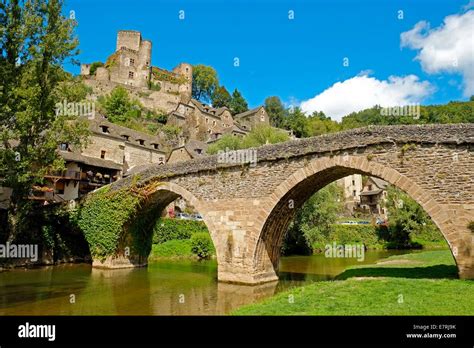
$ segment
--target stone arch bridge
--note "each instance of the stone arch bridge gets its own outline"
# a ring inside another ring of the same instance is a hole
[[[136,169],[134,174],[109,186],[111,192],[136,187],[150,188],[135,212],[130,215],[130,220],[139,219],[139,210],[154,209],[157,217],[168,204],[180,196],[189,201],[201,214],[208,227],[216,249],[218,265],[218,277],[219,281],[253,284],[276,280],[280,248],[286,230],[297,209],[315,192],[335,180],[354,173],[378,177],[403,190],[421,205],[441,231],[451,248],[461,278],[474,278],[474,234],[467,225],[474,220],[474,124],[424,125],[374,126],[256,148],[257,161],[255,165],[228,163],[221,163],[217,155],[163,166],[151,165]],[[135,237],[130,234],[128,225],[124,223],[116,250],[105,258],[94,260],[93,266],[110,268],[146,265],[148,252],[126,254],[124,250]]]

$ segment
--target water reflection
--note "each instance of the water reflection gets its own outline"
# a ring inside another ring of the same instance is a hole
[[[0,273],[0,315],[206,315],[225,314],[243,305],[255,302],[292,287],[306,284],[310,282],[333,279],[350,265],[375,263],[377,260],[403,251],[366,252],[365,261],[359,262],[355,259],[328,259],[322,255],[285,257],[281,259],[279,277],[280,281],[254,286],[229,284],[217,282],[217,265],[215,261],[160,261],[151,263],[145,268],[110,270],[92,269],[90,265],[65,265],[29,270],[17,270]]]

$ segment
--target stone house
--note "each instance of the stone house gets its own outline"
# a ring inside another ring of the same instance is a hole
[[[208,145],[207,143],[196,140],[190,140],[184,145],[180,146],[173,149],[167,159],[167,163],[172,163],[189,160],[202,157],[207,155],[206,152]]]
[[[263,106],[260,106],[253,109],[234,115],[234,119],[240,126],[242,128],[247,131],[251,131],[253,127],[257,125],[264,124],[269,125],[270,123],[268,114]]]
[[[362,175],[358,174],[352,174],[354,175],[347,176],[336,181],[337,184],[343,189],[344,209],[345,213],[352,215],[354,211],[360,204],[360,194],[363,188],[362,181]]]
[[[88,120],[90,133],[88,144],[82,149],[77,149],[66,143],[61,144],[58,151],[65,162],[66,168],[62,173],[50,173],[45,176],[47,182],[43,186],[34,188],[30,196],[31,200],[48,201],[65,201],[79,198],[91,191],[122,178],[123,174],[137,166],[155,163],[165,164],[167,154],[163,150],[158,138],[153,136],[111,123],[102,116],[92,120]]]
[[[388,183],[381,179],[374,177],[368,177],[360,193],[360,207],[375,216],[385,219],[387,218],[387,212],[385,207],[385,203],[387,200],[387,189]]]

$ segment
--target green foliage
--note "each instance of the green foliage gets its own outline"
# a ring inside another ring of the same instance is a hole
[[[192,235],[190,240],[192,253],[198,256],[199,258],[204,259],[210,258],[211,256],[215,254],[215,250],[209,233],[203,232],[199,232]]]
[[[471,232],[474,233],[474,221],[470,221],[468,224],[468,230],[469,228]]]
[[[322,112],[315,112],[310,116],[308,117],[307,122],[308,123],[306,129],[308,136],[316,136],[324,134],[336,132],[341,130],[340,124],[333,120]]]
[[[275,96],[272,96],[265,99],[265,103],[264,105],[265,109],[269,116],[270,122],[272,126],[280,128],[284,128],[286,120],[287,112],[284,107],[279,97]]]
[[[387,206],[390,223],[388,240],[391,248],[409,248],[418,245],[413,245],[412,239],[423,240],[431,242],[444,240],[444,238],[439,230],[422,207],[405,193],[398,189],[393,187],[388,188]]]
[[[320,251],[324,251],[326,245],[336,242],[336,244],[363,244],[368,249],[382,249],[385,243],[380,234],[379,228],[372,225],[338,225],[332,225],[327,235],[319,234],[314,236],[314,241],[312,245],[313,250]]]
[[[230,103],[230,108],[231,112],[233,115],[238,114],[244,112],[248,110],[248,105],[246,101],[239,91],[236,88],[232,94],[232,99]]]
[[[90,75],[95,75],[96,73],[97,68],[105,66],[103,65],[105,64],[99,61],[97,62],[93,62],[90,66]]]
[[[92,88],[84,84],[79,78],[75,78],[71,76],[66,75],[65,80],[58,84],[55,93],[56,99],[60,102],[66,100],[67,103],[74,102],[80,102],[85,100],[87,96],[92,93]]]
[[[90,248],[91,255],[97,258],[104,259],[106,256],[111,255],[115,252],[120,238],[122,234],[124,226],[135,213],[140,201],[139,197],[125,189],[119,191],[109,192],[108,186],[88,195],[88,196],[79,209],[75,213],[73,219],[79,228],[83,231]]]
[[[177,219],[161,218],[156,223],[153,229],[153,243],[158,244],[166,242],[172,240],[176,240],[189,239],[195,233],[208,233],[207,227],[204,222],[200,221],[186,220]]]
[[[152,81],[149,81],[149,89],[153,91],[160,91],[161,89],[161,84],[159,83],[160,82],[156,83]]]
[[[332,230],[332,225],[336,222],[337,214],[343,210],[342,189],[333,182],[320,190],[310,197],[298,211],[294,219],[289,227],[289,236],[294,240],[297,235],[304,235],[308,247],[323,241],[330,241],[329,237]],[[291,244],[291,240],[286,237],[282,249],[283,253],[287,253],[292,249]]]
[[[227,135],[222,136],[219,140],[209,145],[207,151],[205,151],[209,154],[217,154],[219,150],[225,151],[226,149],[231,150],[237,150],[243,148],[242,139],[239,137],[233,136],[229,134],[225,134]]]
[[[300,108],[296,107],[289,111],[286,120],[286,128],[292,130],[294,135],[298,138],[311,136],[308,127],[308,119],[306,115],[302,112]]]
[[[207,153],[210,154],[215,154],[219,151],[244,149],[254,147],[256,147],[267,144],[273,144],[289,140],[289,136],[285,131],[266,125],[258,125],[252,129],[252,131],[244,137],[238,137],[227,134],[223,136],[217,141],[208,146]]]
[[[161,81],[169,82],[170,83],[179,85],[184,84],[187,82],[187,78],[184,76],[178,75],[168,71],[166,71],[156,67],[152,67],[152,75],[154,79]]]
[[[159,244],[153,244],[150,259],[157,258],[191,257],[195,255],[191,252],[191,241],[188,239],[184,239],[180,240],[169,240],[163,243]]]
[[[15,221],[14,215],[22,209],[34,209],[35,205],[25,201],[33,185],[42,183],[44,174],[50,170],[58,170],[64,168],[64,163],[56,151],[60,142],[67,142],[74,146],[79,146],[84,142],[87,135],[81,122],[75,117],[55,113],[56,103],[61,102],[59,89],[62,83],[70,79],[70,75],[63,71],[62,64],[76,55],[78,42],[74,35],[75,22],[63,16],[63,0],[41,1],[27,0],[23,2],[15,1],[2,2],[0,9],[0,74],[1,78],[0,97],[0,141],[2,145],[0,152],[0,177],[4,180],[1,186],[7,186],[13,189],[10,208],[10,221]],[[26,233],[28,228],[25,223]]]
[[[252,131],[248,134],[242,139],[242,148],[247,148],[256,147],[267,144],[273,144],[288,141],[289,139],[287,132],[267,125],[262,124],[257,126],[253,127]]]
[[[218,86],[214,91],[212,95],[212,104],[213,108],[226,107],[230,109],[232,100],[232,98],[230,94],[224,86]]]
[[[355,112],[343,117],[341,124],[342,129],[348,129],[372,125],[411,124],[447,123],[474,123],[474,101],[471,100],[467,102],[457,102],[453,101],[443,105],[436,105],[420,106],[420,115],[418,119],[412,116],[386,116],[382,115],[380,106],[377,106],[357,112]]]
[[[124,87],[117,86],[112,90],[110,94],[106,96],[99,99],[100,106],[104,109],[105,114],[110,122],[117,123],[122,123],[124,124],[130,120],[139,118],[141,115],[141,104],[137,101],[132,101],[129,96],[127,91]]]
[[[208,102],[212,100],[212,96],[215,90],[219,85],[218,77],[216,71],[212,67],[200,64],[193,67],[193,74],[192,93],[192,97],[200,101],[204,102]]]

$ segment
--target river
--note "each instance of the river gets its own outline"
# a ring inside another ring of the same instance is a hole
[[[292,287],[304,285],[313,282],[331,280],[349,266],[357,264],[373,264],[378,260],[392,255],[406,253],[411,251],[366,251],[364,261],[360,262],[353,258],[326,258],[322,255],[282,257],[280,263],[280,281],[256,286],[233,285],[217,282],[217,265],[215,260],[205,261],[174,260],[153,261],[145,268],[114,270],[105,270],[93,269],[89,264],[69,264],[31,269],[17,269],[0,273],[0,315],[207,315],[226,314],[240,306],[254,302]]]

